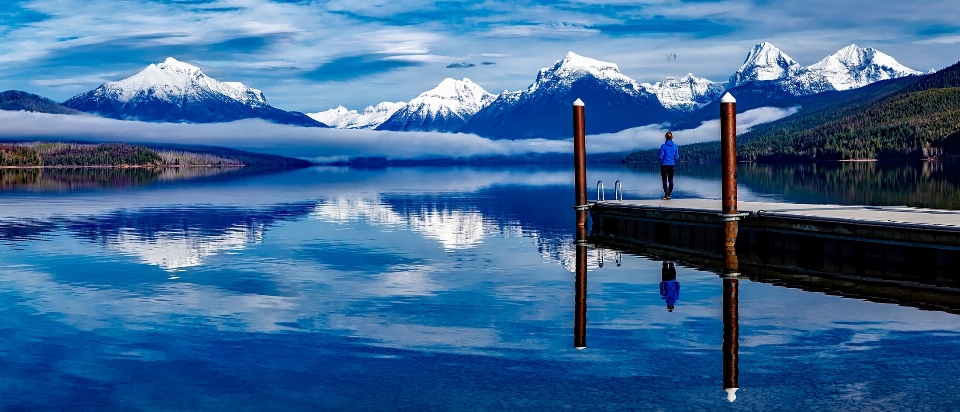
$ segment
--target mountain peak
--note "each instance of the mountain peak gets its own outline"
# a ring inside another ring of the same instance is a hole
[[[167,57],[163,62],[156,65],[159,68],[164,71],[176,73],[197,74],[202,74],[202,70],[198,67],[180,61],[172,57]]]
[[[802,66],[768,41],[754,45],[748,54],[743,64],[731,78],[731,83],[733,87],[752,82],[778,80],[797,75],[802,70]]]
[[[151,64],[137,74],[115,82],[105,82],[100,87],[67,100],[63,105],[82,111],[97,113],[107,117],[153,121],[185,121],[201,123],[230,121],[248,118],[260,118],[274,122],[307,126],[325,126],[301,113],[284,111],[270,106],[261,91],[246,86],[239,82],[222,82],[207,76],[197,67],[169,57],[159,64]]]
[[[602,61],[579,55],[571,51],[567,53],[564,59],[558,61],[552,66],[541,69],[536,79],[528,90],[532,92],[541,88],[558,88],[565,89],[570,87],[580,79],[591,77],[603,83],[635,93],[640,91],[640,86],[637,82],[621,73],[617,65],[613,63]]]
[[[315,120],[333,127],[341,129],[374,129],[388,119],[398,110],[406,106],[406,102],[387,102],[378,103],[376,106],[368,106],[361,112],[354,110],[349,110],[345,107],[341,105],[333,109],[315,113],[308,113],[307,115]]]
[[[808,67],[823,76],[836,90],[845,90],[864,86],[875,81],[914,75],[922,73],[902,65],[892,57],[873,48],[858,47],[855,43],[841,49],[817,63]]]
[[[618,66],[614,63],[602,61],[595,59],[579,55],[570,50],[562,60],[558,61],[554,68],[557,69],[563,68],[572,69],[580,69],[613,70],[619,72]]]
[[[482,87],[473,82],[468,77],[461,80],[457,80],[452,78],[445,78],[439,85],[432,89],[421,94],[409,103],[414,105],[417,100],[432,97],[437,97],[442,99],[451,98],[461,99],[465,98],[469,100],[476,98],[482,99],[485,96],[489,95]]]
[[[661,104],[667,109],[683,111],[689,111],[697,109],[715,100],[725,89],[725,83],[713,82],[707,79],[698,77],[689,73],[679,79],[675,77],[666,77],[664,81],[652,84],[646,83],[640,84],[644,89],[656,95]]]
[[[475,114],[493,101],[497,97],[489,93],[468,78],[458,80],[451,78],[445,78],[439,85],[432,89],[422,93],[402,107],[397,110],[387,119],[376,128],[380,130],[407,131],[412,130],[453,132],[463,125]]]

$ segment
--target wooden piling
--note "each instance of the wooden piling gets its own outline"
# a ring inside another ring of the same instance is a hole
[[[587,210],[588,206],[587,199],[586,168],[585,143],[585,126],[584,103],[578,98],[573,104],[573,130],[574,152],[575,186],[575,197],[576,221],[578,227],[585,227],[587,220]]]
[[[724,259],[725,273],[731,275],[738,275],[738,260],[735,247],[738,233],[738,223],[737,176],[736,131],[736,100],[728,91],[721,99],[721,122],[722,198],[721,211],[724,224]]]
[[[722,172],[722,214],[729,215],[738,213],[737,206],[737,167],[736,144],[736,100],[728,91],[721,99],[721,150]]]

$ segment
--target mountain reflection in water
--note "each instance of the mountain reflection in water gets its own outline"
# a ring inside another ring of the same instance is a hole
[[[729,403],[724,388],[725,283],[714,268],[674,256],[645,255],[573,244],[572,175],[568,170],[424,168],[365,170],[314,168],[283,173],[65,192],[17,190],[0,193],[0,309],[5,317],[0,344],[0,410],[232,410],[274,408],[280,410],[676,410],[949,409],[960,401],[949,383],[960,379],[960,366],[945,360],[958,356],[960,316],[871,301],[868,288],[844,295],[849,286],[784,279],[751,275],[738,281],[738,348],[736,403]],[[594,168],[588,180],[623,181],[627,198],[659,197],[659,174],[624,168]],[[676,195],[710,197],[719,194],[719,181],[705,173],[679,175]],[[661,294],[662,260],[673,261],[681,290],[670,313]],[[767,199],[784,194],[751,186],[741,190],[741,199]],[[584,350],[577,350],[576,323],[582,313]]]

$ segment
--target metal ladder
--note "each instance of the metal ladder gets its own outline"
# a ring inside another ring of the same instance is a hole
[[[597,201],[605,201],[605,191],[604,186],[602,180],[598,180],[597,185]],[[617,180],[614,187],[615,191],[614,195],[616,201],[623,201],[623,192],[621,182]]]

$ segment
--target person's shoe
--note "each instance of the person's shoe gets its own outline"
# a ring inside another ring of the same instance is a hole
[[[669,195],[665,196],[666,201],[667,200],[669,200],[672,198],[670,197],[672,196]]]
[[[666,196],[661,197],[661,200],[665,200],[669,199],[669,196],[664,195]]]

